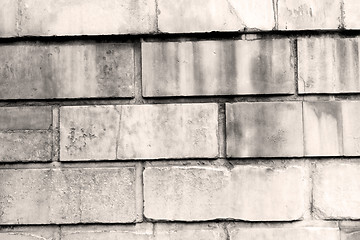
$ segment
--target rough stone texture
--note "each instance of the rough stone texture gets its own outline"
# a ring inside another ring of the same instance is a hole
[[[115,43],[83,43],[77,42],[44,44],[42,43],[31,43],[23,42],[14,44],[4,44],[0,45],[0,62],[2,63],[0,67],[0,99],[38,99],[57,98],[130,97],[134,95],[133,91],[134,77],[134,55],[133,44]]]
[[[227,240],[225,232],[223,228],[216,224],[191,224],[193,225],[185,224],[155,224],[155,230],[154,234],[155,236],[154,240],[169,240],[167,239],[176,240],[194,240],[192,239],[201,240],[210,240],[208,239],[217,240]]]
[[[345,222],[341,222],[340,229],[341,227],[341,240],[356,240],[360,239],[360,226],[358,222],[349,222],[343,221]]]
[[[271,30],[275,27],[275,20],[272,1],[270,0],[254,0],[250,1],[246,0],[188,0],[173,1],[163,0],[158,0],[158,10],[159,30],[163,32],[181,33],[184,32],[200,32],[223,31],[235,31],[248,29]]]
[[[80,0],[74,1],[66,0],[62,1],[54,0],[21,0],[20,29],[20,35],[39,35],[44,36],[59,35],[92,35],[115,34],[129,34],[148,33],[156,30],[156,6],[154,0],[125,0],[121,1],[113,0]]]
[[[278,28],[281,30],[299,30],[310,29],[308,30],[319,29],[323,30],[326,29],[336,29],[340,26],[341,6],[341,0],[278,0]]]
[[[347,156],[359,156],[360,152],[360,124],[359,126],[360,118],[360,101],[347,101],[342,103],[343,113],[343,136],[344,154]]]
[[[45,130],[50,129],[52,122],[52,112],[51,107],[41,107],[35,106],[37,107],[4,107],[0,108],[0,130]]]
[[[343,147],[343,125],[342,106],[342,102],[303,102],[304,131],[305,156],[338,156],[343,155],[344,152]]]
[[[5,240],[60,240],[58,236],[59,236],[58,231],[59,228],[51,226],[36,226],[29,227],[23,226],[17,227],[19,226],[15,227],[1,227],[0,230],[0,239]]]
[[[301,219],[308,206],[308,200],[307,192],[308,184],[307,180],[308,174],[301,166],[288,166],[284,168],[274,168],[262,166],[246,166],[237,166],[230,171],[225,168],[215,167],[149,167],[144,170],[144,213],[147,218],[166,220],[195,221],[230,218],[253,221],[276,221]]]
[[[255,103],[242,103],[226,104],[226,125],[227,147],[227,156],[232,158],[241,157],[280,157],[303,156],[303,135],[301,102],[273,102],[269,103],[263,102]]]
[[[16,21],[18,10],[18,6],[17,1],[11,0],[0,0],[0,38],[3,37],[12,37],[16,36]]]
[[[117,152],[117,159],[154,159],[177,158],[215,158],[218,154],[218,141],[217,137],[218,127],[218,104],[208,103],[210,104],[171,104],[149,105],[123,105],[121,108],[121,117],[119,138]]]
[[[49,224],[54,223],[58,224],[73,223],[106,222],[134,222],[136,217],[135,208],[135,169],[130,167],[124,168],[82,169],[11,169],[4,169],[0,170],[0,218],[0,224]]]
[[[314,37],[310,38],[302,38],[298,39],[298,64],[299,86],[299,93],[337,93],[360,92],[359,51],[359,42],[357,38],[338,38],[334,39],[330,37]]]
[[[340,160],[338,161],[331,161],[317,162],[314,178],[313,193],[313,198],[314,212],[318,218],[325,219],[360,219],[360,206],[358,194],[360,190],[360,184],[359,180],[360,172],[360,167],[359,163]]]
[[[117,240],[121,239],[128,240],[153,240],[153,228],[152,224],[145,223],[145,224],[128,225],[108,226],[104,225],[100,226],[68,226],[62,227],[61,236],[61,240],[81,240],[85,239],[90,240]]]
[[[115,106],[73,106],[69,107],[61,107],[60,112],[60,160],[63,161],[90,160],[112,160],[116,159],[116,148],[120,117],[119,112]]]
[[[143,96],[147,97],[158,96],[179,96],[214,95],[261,94],[287,94],[294,93],[294,70],[293,61],[291,55],[290,40],[286,39],[266,40],[255,40],[251,41],[243,40],[211,41],[181,42],[146,42],[142,43],[142,58]]]
[[[339,240],[340,235],[338,228],[310,227],[294,228],[296,227],[266,227],[258,228],[254,227],[250,228],[243,228],[231,227],[229,230],[230,240],[301,240],[305,239],[310,240],[324,240],[322,239],[331,240]]]
[[[0,132],[0,162],[18,162],[41,161],[51,161],[52,141],[52,132],[43,130],[34,131],[30,130],[18,132]]]
[[[359,14],[360,8],[360,2],[357,0],[343,0],[344,4],[343,10],[344,12],[344,24],[346,29],[360,29],[360,18]]]

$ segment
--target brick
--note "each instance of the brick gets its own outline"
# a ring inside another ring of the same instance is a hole
[[[52,123],[52,112],[51,107],[41,107],[38,106],[34,107],[4,107],[0,108],[0,130],[46,130],[50,128]]]
[[[322,37],[318,38],[302,38],[298,39],[298,59],[299,93],[303,94],[312,93],[340,93],[359,92],[360,90],[359,75],[359,43],[357,38],[339,38],[335,39],[328,37]]]
[[[359,113],[360,115],[360,102],[358,101],[345,101],[347,102],[343,102],[343,136],[344,154],[347,156],[359,156],[360,152],[360,125],[359,127],[360,118]]]
[[[133,93],[134,73],[134,52],[132,44],[116,43],[83,43],[79,42],[61,43],[52,43],[48,44],[40,43],[26,43],[6,44],[0,45],[0,60],[3,64],[0,67],[1,84],[0,85],[0,99],[42,99],[65,98],[91,98],[114,97],[131,97],[135,94]]]
[[[227,149],[227,156],[232,158],[243,157],[280,157],[303,156],[303,135],[301,102],[257,102],[255,103],[242,103],[226,104],[226,127]]]
[[[360,8],[360,2],[356,0],[344,0],[343,3],[344,24],[346,29],[360,29],[360,26],[359,22],[360,20],[358,12],[359,12]]]
[[[287,166],[283,169],[256,165],[235,166],[231,171],[225,168],[215,167],[150,167],[144,170],[144,213],[147,218],[159,220],[180,221],[197,221],[229,218],[250,221],[281,221],[302,219],[309,204],[307,173],[301,166]]]
[[[216,224],[159,224],[155,224],[155,236],[154,240],[169,240],[167,239],[176,240],[191,240],[195,239],[202,240],[206,240],[210,239],[217,240],[227,240],[226,235],[223,228]]]
[[[227,0],[198,0],[194,1],[190,0],[179,1],[173,2],[165,0],[159,0],[158,5],[159,13],[158,17],[159,25],[159,30],[163,32],[181,33],[186,32],[201,32],[224,31],[234,31],[250,29],[265,30],[272,30],[275,26],[275,20],[272,1],[270,0],[254,0],[250,2],[246,0],[241,0],[237,1],[233,0],[225,1]]]
[[[0,162],[18,162],[41,161],[51,161],[52,141],[52,133],[49,131],[41,130],[39,131],[32,131],[10,132],[0,132]]]
[[[120,116],[118,111],[115,106],[69,106],[69,107],[60,107],[60,157],[61,161],[94,160],[112,160],[116,159],[116,152],[117,134],[119,131],[119,126]]]
[[[341,25],[340,21],[341,11],[341,0],[279,0],[278,5],[278,28],[281,30],[303,30],[307,29],[311,30],[320,29],[318,30],[331,29],[337,29]]]
[[[17,31],[16,31],[18,7],[17,1],[11,0],[0,0],[0,38],[3,37],[13,37],[17,35]]]
[[[229,231],[230,236],[230,240],[276,240],[301,240],[305,239],[310,240],[320,240],[324,239],[331,240],[340,240],[339,232],[338,228],[312,227],[303,227],[299,228],[291,227],[263,227],[259,228],[255,227],[243,228],[238,228],[232,227]]]
[[[21,3],[20,26],[21,28],[20,35],[49,36],[55,35],[59,36],[64,35],[92,35],[125,34],[135,34],[152,32],[156,30],[156,6],[154,0],[143,0],[139,1],[125,0],[120,2],[115,0],[105,0],[101,1],[93,0],[64,1],[50,0],[23,0]]]
[[[218,154],[218,142],[217,138],[218,126],[218,108],[217,104],[208,103],[210,104],[169,104],[147,105],[123,105],[121,108],[121,115],[120,130],[117,153],[117,159],[154,159],[177,158],[215,158]]]
[[[133,240],[153,240],[153,233],[152,228],[153,228],[152,224],[146,223],[141,224],[131,225],[126,225],[108,226],[104,225],[98,226],[99,225],[85,226],[66,226],[62,227],[61,232],[61,240],[81,240],[85,239],[90,240],[116,240],[120,239]]]
[[[83,169],[74,168],[70,169],[4,169],[0,170],[0,201],[1,205],[0,224],[56,224],[101,222],[108,223],[115,222],[119,223],[134,222],[136,217],[135,202],[135,169],[131,167],[119,168]]]
[[[341,102],[304,102],[303,104],[304,130],[305,156],[340,156],[344,154],[343,145],[343,127],[342,104]]]
[[[58,237],[58,227],[50,226],[28,226],[30,227],[24,226],[15,226],[17,227],[12,226],[10,227],[1,227],[0,230],[0,239],[7,240],[60,240]]]
[[[278,39],[272,40],[269,39],[265,40],[254,40],[250,41],[244,40],[211,41],[181,42],[146,42],[142,43],[142,59],[143,97],[174,96],[226,95],[259,94],[287,94],[294,93],[294,68],[291,53],[290,40],[286,39]]]
[[[360,184],[358,180],[360,172],[360,165],[355,162],[333,161],[317,162],[314,177],[313,198],[314,212],[318,218],[325,219],[360,219],[360,213],[358,192],[360,191]]]

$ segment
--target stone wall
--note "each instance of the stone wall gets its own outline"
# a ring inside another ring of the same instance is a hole
[[[0,0],[0,240],[149,240],[304,240],[360,240],[360,54],[360,2],[353,0],[65,0]]]

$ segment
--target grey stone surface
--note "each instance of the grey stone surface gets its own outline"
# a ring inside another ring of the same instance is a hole
[[[219,219],[235,219],[251,221],[285,221],[302,219],[309,207],[308,179],[309,175],[306,169],[302,166],[271,167],[250,165],[235,166],[231,171],[225,168],[217,167],[153,167],[145,168],[144,175],[144,213],[147,218],[159,220],[176,221],[197,221]]]
[[[219,95],[264,94],[289,94],[294,93],[294,67],[291,52],[290,39],[268,39],[266,40],[242,40],[179,42],[146,42],[142,43],[142,58],[143,96],[147,97],[160,96],[186,96]]]
[[[169,104],[147,105],[123,105],[121,108],[121,115],[119,139],[118,143],[117,154],[117,159],[160,159],[183,158],[215,158],[218,154],[218,105],[213,103],[208,103],[204,104]]]
[[[0,44],[0,61],[2,64],[0,67],[0,99],[43,99],[66,98],[90,98],[113,97],[132,97],[134,94],[133,90],[134,78],[134,55],[133,44],[117,43],[97,43],[93,42],[85,43],[78,42],[60,43],[48,43],[50,44],[21,42],[13,44]]]
[[[103,1],[93,0],[62,1],[54,0],[21,0],[20,5],[21,12],[19,15],[20,35],[50,36],[55,35],[59,36],[64,35],[90,35],[125,34],[134,34],[154,32],[156,29],[156,6],[154,0],[124,0],[120,1],[114,0],[101,0]]]
[[[200,32],[223,31],[235,31],[248,29],[267,30],[272,30],[275,26],[275,19],[273,3],[271,0],[254,0],[250,1],[246,0],[195,0],[197,1],[190,0],[176,1],[158,0],[158,12],[159,30],[163,32],[181,33],[184,32]]]
[[[134,222],[136,217],[135,202],[135,170],[132,166],[123,168],[67,169],[1,169],[0,172],[0,213],[0,224],[10,225],[25,224],[48,224],[83,223],[104,222],[109,223],[113,222],[122,223]]]
[[[317,162],[314,176],[313,197],[314,212],[316,217],[322,219],[360,219],[360,206],[358,194],[360,190],[360,182],[358,181],[360,173],[360,166],[358,163],[341,160],[335,160],[333,161]]]
[[[26,131],[14,132],[0,132],[0,162],[19,162],[42,161],[51,161],[52,143],[52,135],[51,131],[41,130],[24,130]]]
[[[322,239],[331,240],[339,240],[340,234],[338,228],[334,227],[327,227],[329,228],[321,227],[268,227],[256,228],[258,227],[238,228],[234,226],[229,229],[230,240],[301,240],[305,239],[310,240],[324,240]]]
[[[343,102],[321,102],[304,102],[303,106],[304,132],[305,156],[340,156],[344,154],[343,135],[343,119],[342,110]]]
[[[319,29],[323,30],[328,29],[337,29],[341,25],[340,21],[341,17],[341,0],[278,0],[278,28],[281,30],[305,30],[307,29],[312,30]]]
[[[46,130],[51,128],[52,122],[52,111],[51,107],[41,107],[35,106],[37,107],[4,107],[0,108],[0,130]]]
[[[0,239],[5,240],[60,240],[59,235],[59,227],[51,226],[12,226],[10,227],[1,227],[0,230]]]
[[[18,6],[17,1],[13,0],[0,0],[0,38],[5,37],[13,37],[17,35],[17,31],[16,26],[17,28],[17,22]]]
[[[303,137],[302,114],[302,109],[301,102],[251,102],[247,103],[242,103],[226,104],[226,126],[227,148],[227,156],[232,158],[243,157],[280,157],[303,156]]]
[[[344,24],[346,29],[360,29],[360,17],[358,13],[359,13],[360,9],[360,2],[356,0],[345,0],[343,1],[344,7],[343,6],[344,16]]]
[[[63,161],[90,160],[115,160],[116,156],[117,136],[118,137],[120,116],[118,111],[115,106],[111,105],[99,106],[77,106],[61,107],[60,112],[60,160]]]
[[[298,39],[298,59],[299,93],[303,94],[312,93],[337,93],[360,92],[360,80],[359,63],[359,42],[357,38],[343,38],[321,37],[312,37],[310,38],[302,38]]]

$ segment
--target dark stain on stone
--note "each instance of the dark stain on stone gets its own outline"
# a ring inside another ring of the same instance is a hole
[[[262,40],[264,41],[259,41],[259,55],[256,57],[252,59],[251,64],[252,67],[251,72],[251,82],[253,85],[253,89],[256,89],[256,91],[262,93],[267,92],[270,86],[269,85],[269,79],[271,79],[273,75],[273,71],[272,68],[273,64],[272,60],[273,50],[272,41],[266,40]]]
[[[205,91],[206,85],[205,87],[206,82],[204,74],[202,71],[203,70],[202,65],[202,54],[199,44],[200,46],[201,42],[193,42],[192,45],[193,51],[194,65],[193,70],[193,74],[195,82],[195,86],[196,90],[195,92],[200,95],[205,93]]]
[[[236,93],[237,87],[237,74],[238,76],[237,68],[236,45],[236,41],[224,41],[219,43],[221,47],[219,52],[220,64],[218,72],[218,83],[217,90],[224,94]]]
[[[338,140],[340,154],[343,154],[343,131],[342,127],[343,125],[342,110],[341,103],[339,102],[328,102],[324,103],[320,102],[315,102],[317,103],[307,103],[310,104],[312,109],[313,109],[316,116],[319,120],[324,117],[329,116],[333,119],[336,120],[337,126],[337,134],[339,141]]]
[[[349,76],[349,68],[353,67],[351,66],[349,66],[349,62],[348,59],[352,56],[348,56],[347,51],[347,47],[346,42],[342,39],[336,39],[336,50],[337,56],[336,56],[339,68],[334,71],[337,71],[339,75],[338,75],[341,86],[340,89],[344,89],[345,86],[346,88],[347,82],[352,76]]]

